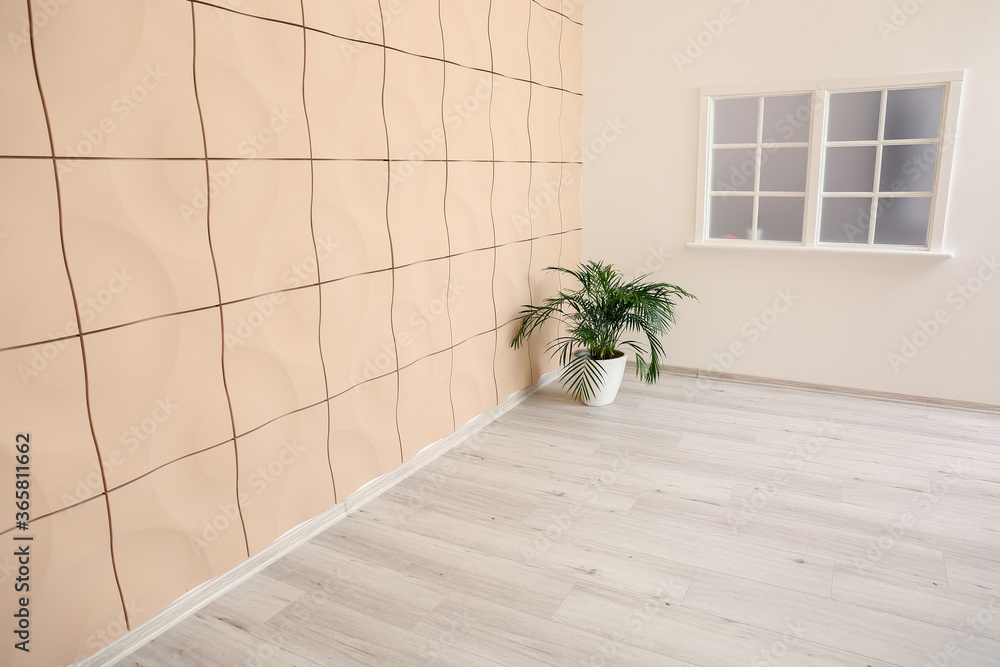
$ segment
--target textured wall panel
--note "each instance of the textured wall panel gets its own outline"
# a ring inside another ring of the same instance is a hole
[[[34,536],[32,652],[16,652],[10,641],[0,644],[0,664],[50,667],[81,659],[156,615],[186,591],[232,568],[291,528],[330,507],[527,385],[551,366],[539,342],[517,352],[508,347],[522,304],[540,301],[561,286],[543,267],[577,262],[580,243],[581,19],[578,2],[555,0],[198,0],[116,0],[45,3],[11,0],[0,11],[9,47],[1,53],[0,113],[0,279],[4,315],[0,324],[0,428],[0,498],[14,496],[14,434],[31,433],[31,521],[19,530],[12,512],[0,518],[4,553],[12,553],[15,537]],[[0,583],[7,589],[13,564],[0,555]],[[3,594],[0,612],[10,619],[17,601]]]

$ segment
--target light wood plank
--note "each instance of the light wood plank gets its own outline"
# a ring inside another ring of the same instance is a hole
[[[898,541],[922,545],[947,551],[989,550],[1000,545],[1000,533],[988,530],[970,530],[965,525],[937,521],[913,508],[909,510],[890,507],[883,508],[876,504],[866,505],[837,502],[804,494],[790,492],[785,489],[760,489],[746,485],[737,485],[731,503],[735,508],[747,511],[751,517],[758,515],[782,516],[836,529],[846,527],[869,536],[876,541],[883,531],[889,531],[899,536]],[[910,526],[899,529],[906,514],[912,514],[914,520]]]
[[[339,605],[376,617],[400,628],[411,629],[421,615],[430,611],[446,597],[447,591],[441,586],[325,548],[316,544],[306,544],[269,568],[266,573],[288,585],[298,588],[317,599],[335,599]]]
[[[588,489],[596,487],[599,474],[592,477],[580,477],[570,475],[558,470],[538,470],[513,462],[500,461],[482,456],[471,457],[459,455],[452,459],[460,464],[463,478],[472,482],[499,488],[512,489],[524,494],[525,498],[536,502],[549,495],[578,497],[589,493]],[[634,504],[637,494],[633,489],[604,488],[600,496],[599,505],[610,509],[626,510]]]
[[[888,510],[900,517],[911,516],[960,525],[979,531],[1000,531],[1000,513],[995,512],[998,503],[987,498],[977,500],[961,497],[954,491],[955,487],[949,479],[940,476],[922,485],[906,486],[890,486],[854,481],[845,481],[843,499],[845,503],[869,507],[873,506]]]
[[[460,520],[449,513],[447,508],[430,505],[400,521],[397,514],[381,505],[365,509],[358,518],[384,523],[427,536],[432,536],[470,550],[520,561],[546,572],[553,572],[576,578],[584,576],[587,580],[642,595],[654,595],[662,580],[673,582],[669,589],[680,597],[697,568],[680,564],[658,557],[618,548],[612,545],[600,545],[576,539],[566,535],[563,529],[567,521],[587,519],[579,512],[570,517],[554,517],[552,523],[543,530],[499,520]]]
[[[775,632],[783,632],[792,625],[799,627],[798,638],[826,646],[852,646],[857,653],[897,665],[924,665],[930,656],[945,651],[948,645],[960,639],[958,630],[867,607],[847,603],[824,596],[810,595],[778,586],[702,570],[696,576],[684,600],[684,606]],[[995,662],[1000,653],[1000,642],[979,636],[975,641],[963,642],[960,659],[952,664],[987,665]]]
[[[834,576],[833,597],[838,600],[911,618],[926,621],[947,628],[956,629],[961,628],[964,632],[1000,641],[1000,597],[964,591],[953,587],[917,582],[910,579],[872,571],[861,574],[849,568],[836,566]],[[989,622],[983,623],[976,619],[978,615]]]
[[[542,573],[518,561],[496,557],[455,546],[444,541],[372,522],[351,518],[339,529],[316,538],[313,543],[429,582],[436,582],[452,591],[462,591],[489,599],[504,601],[510,606],[546,617],[556,609],[573,585],[573,579],[553,573]]]
[[[751,459],[729,458],[709,455],[699,452],[664,451],[656,447],[641,443],[630,444],[628,450],[630,456],[644,461],[648,474],[655,475],[665,474],[666,470],[695,480],[714,479],[716,484],[733,486],[737,483],[774,483],[778,472],[788,472],[768,465],[762,465]],[[787,489],[840,501],[843,493],[842,481],[823,475],[802,470],[786,476],[783,483]],[[609,457],[614,452],[608,452]]]
[[[804,552],[781,549],[707,531],[696,531],[661,523],[652,524],[626,515],[599,510],[585,514],[585,521],[574,522],[564,530],[565,534],[596,544],[609,545],[663,558],[681,564],[754,578],[766,582],[781,583],[803,591],[829,594],[834,561],[828,558],[816,557]],[[544,530],[552,524],[551,514],[536,511],[525,523]]]
[[[782,628],[776,632],[721,616],[692,609],[684,605],[668,605],[588,584],[580,584],[569,595],[555,616],[556,620],[601,634],[618,642],[656,652],[694,664],[709,666],[724,665],[785,664],[800,667],[899,667],[885,662],[803,640],[790,644],[782,638],[789,628]]]
[[[522,667],[548,667],[552,665],[584,665],[621,664],[656,667],[696,667],[690,664],[627,644],[609,641],[597,634],[555,621],[544,619],[475,597],[454,594],[418,625],[417,630],[433,640],[435,646],[453,644],[457,647],[501,664]]]
[[[952,639],[960,642],[948,665],[998,665],[1000,624],[1000,419],[993,415],[807,391],[667,375],[654,387],[626,376],[619,402],[594,410],[571,401],[556,385],[546,387],[463,441],[435,450],[410,477],[379,486],[380,496],[363,505],[348,500],[350,515],[128,657],[118,665],[480,665],[627,664],[684,667],[761,664],[803,667],[907,667],[925,664]],[[996,603],[994,618],[962,636],[965,620]],[[809,444],[812,456],[802,465],[791,465],[787,456]],[[859,566],[873,546],[877,557]],[[787,634],[796,621],[801,636]]]
[[[283,667],[322,667],[330,663],[319,660],[311,660],[285,647],[283,642],[254,636],[245,630],[199,612],[146,645],[139,651],[117,664],[121,667],[218,667],[222,665],[268,666]]]
[[[298,601],[254,631],[253,635],[323,665],[427,665],[433,651],[436,664],[493,667],[496,663],[447,645],[435,647],[425,636],[387,623],[376,617],[339,605],[335,601],[325,598],[318,601]]]
[[[892,465],[883,461],[876,465],[871,465],[848,458],[834,456],[831,452],[812,443],[813,436],[801,434],[795,442],[785,446],[771,446],[761,441],[760,434],[753,443],[701,435],[684,435],[677,447],[677,452],[692,452],[734,460],[751,460],[760,465],[769,466],[776,471],[781,470],[790,472],[798,470],[836,480],[850,479],[885,484],[919,485],[927,482],[927,471]]]
[[[919,455],[914,455],[914,448],[895,441],[891,444],[822,437],[816,437],[811,447],[822,455],[861,462],[873,468],[888,464],[900,468],[910,468],[929,473],[947,474],[953,467],[958,466],[967,478],[994,481],[1000,481],[1000,457],[966,451],[958,444],[933,451],[931,447],[923,447]],[[782,431],[763,430],[756,440],[761,444],[790,448],[800,447],[803,441],[800,435]]]
[[[928,581],[948,582],[942,550],[910,542],[894,541],[892,548],[880,550],[878,560],[869,563],[868,551],[877,544],[881,532],[866,533],[845,522],[835,527],[819,525],[794,518],[752,513],[751,499],[756,498],[751,489],[740,487],[739,493],[728,507],[720,507],[705,503],[681,503],[666,495],[643,496],[627,514],[643,522],[668,524],[680,529],[709,531],[721,536],[735,536],[762,545],[806,555],[811,559],[821,559],[850,565],[864,561],[865,567],[901,573]]]
[[[202,615],[220,620],[239,629],[249,631],[265,622],[304,595],[304,591],[260,573],[200,610]]]
[[[944,556],[951,586],[958,589],[1000,597],[1000,553],[994,551],[988,556],[977,554],[950,552],[945,552]]]

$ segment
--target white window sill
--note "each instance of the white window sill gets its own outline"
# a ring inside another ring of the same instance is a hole
[[[865,245],[857,247],[824,245],[820,246],[807,246],[789,243],[777,243],[742,241],[705,241],[701,242],[687,242],[686,247],[698,249],[748,250],[761,251],[838,253],[842,254],[869,255],[921,256],[939,258],[954,258],[954,253],[949,251],[906,248],[872,247]]]

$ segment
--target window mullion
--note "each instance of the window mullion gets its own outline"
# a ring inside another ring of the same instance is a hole
[[[810,151],[806,195],[806,212],[803,236],[805,246],[812,247],[818,245],[822,195],[821,189],[823,180],[822,168],[825,162],[825,158],[827,92],[828,91],[814,91],[810,121],[812,123],[809,146]]]
[[[880,114],[879,119],[876,152],[875,173],[874,178],[872,202],[869,221],[869,231],[868,246],[874,246],[875,232],[877,221],[876,217],[879,199],[879,195],[881,175],[881,168],[886,117],[887,99],[888,90],[884,88],[881,92]]]
[[[751,235],[750,241],[758,241],[758,227],[760,192],[760,182],[763,153],[762,148],[763,140],[764,96],[758,97],[758,116],[755,157],[756,157],[754,184],[754,193]]]

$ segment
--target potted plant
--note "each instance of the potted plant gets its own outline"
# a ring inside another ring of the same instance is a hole
[[[564,324],[565,334],[554,339],[547,349],[553,357],[558,354],[563,370],[563,385],[571,395],[589,405],[607,405],[613,401],[621,384],[626,362],[625,348],[635,352],[637,376],[648,383],[655,382],[659,374],[659,363],[664,351],[659,337],[667,332],[675,322],[675,299],[696,297],[676,285],[647,281],[647,274],[628,281],[619,270],[601,261],[587,261],[574,270],[558,267],[546,267],[547,271],[560,272],[576,279],[580,289],[562,290],[555,296],[545,299],[541,306],[525,305],[522,311],[523,318],[510,344],[516,350],[551,317]],[[622,340],[625,335],[633,332],[645,337],[645,346],[635,340]]]

